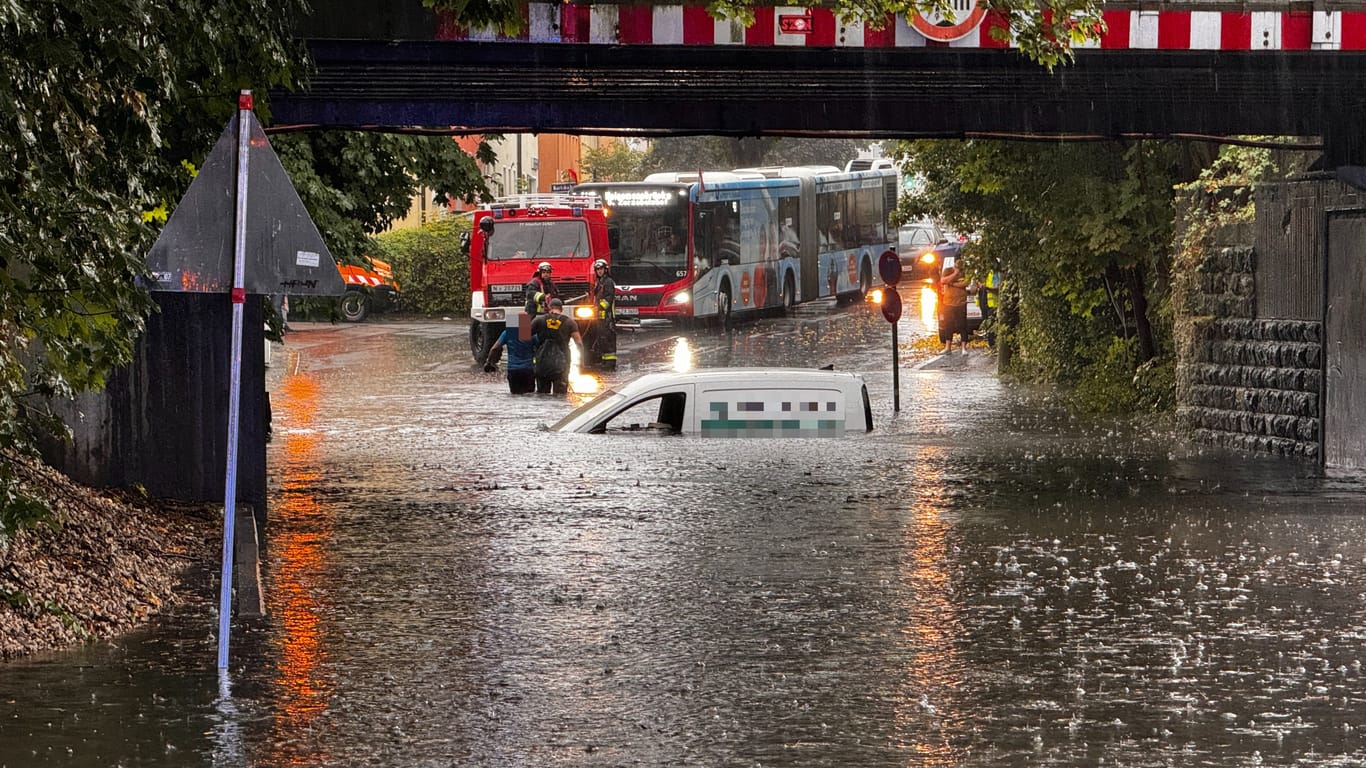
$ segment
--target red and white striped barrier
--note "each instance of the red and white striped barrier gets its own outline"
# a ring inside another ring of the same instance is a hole
[[[988,14],[983,22],[960,39],[944,42],[927,39],[902,17],[892,18],[882,30],[868,29],[864,23],[841,24],[829,8],[756,7],[754,24],[746,28],[737,22],[713,20],[702,5],[608,5],[529,3],[523,6],[526,25],[518,37],[506,37],[445,22],[438,33],[438,39],[452,40],[603,44],[608,45],[713,45],[890,48],[913,47],[1010,48],[1012,43],[992,38],[990,29],[1006,27],[1003,16]],[[1366,50],[1366,11],[1219,12],[1158,10],[1104,10],[1108,30],[1101,39],[1080,47],[1125,50]],[[806,18],[804,23],[793,23],[791,17]],[[793,29],[809,29],[805,32],[786,32]]]

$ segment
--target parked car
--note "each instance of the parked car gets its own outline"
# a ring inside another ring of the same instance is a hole
[[[937,280],[945,264],[958,256],[962,249],[963,241],[951,235],[934,220],[925,219],[901,225],[898,231],[898,254],[903,270],[903,280],[914,281]]]
[[[723,368],[646,374],[627,383],[607,389],[548,428],[552,431],[578,433],[631,433],[682,434],[709,437],[840,437],[851,431],[864,432],[872,429],[871,405],[863,377],[850,372],[788,368]]]

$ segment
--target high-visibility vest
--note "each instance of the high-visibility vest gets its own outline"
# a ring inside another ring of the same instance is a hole
[[[998,296],[1000,284],[1000,274],[995,271],[990,271],[986,279],[985,284],[988,289],[987,294],[987,306],[994,309],[998,304]]]

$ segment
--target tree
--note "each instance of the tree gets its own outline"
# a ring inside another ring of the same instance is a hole
[[[352,131],[319,131],[277,135],[270,140],[304,204],[334,255],[340,259],[359,257],[371,247],[369,237],[384,231],[396,220],[407,213],[414,193],[420,188],[432,189],[437,205],[446,205],[453,199],[491,199],[477,163],[451,137],[406,135]],[[489,165],[496,159],[486,140],[477,149],[478,161]]]
[[[66,0],[12,0],[0,5],[0,149],[7,162],[0,165],[0,545],[14,526],[42,515],[43,505],[22,495],[14,481],[13,462],[33,451],[37,432],[60,426],[43,415],[46,399],[100,387],[109,368],[127,362],[152,304],[143,284],[145,255],[155,236],[152,211],[181,195],[191,179],[182,165],[189,147],[201,154],[211,147],[233,110],[239,88],[292,84],[292,72],[302,71],[303,52],[291,39],[293,20],[303,5],[295,0],[246,0],[226,6],[201,0]]]
[[[301,0],[247,0],[226,5],[199,0],[73,0],[10,0],[0,6],[0,151],[11,161],[0,167],[0,546],[13,527],[43,517],[44,505],[21,494],[13,479],[13,461],[33,452],[40,433],[64,434],[65,426],[45,413],[47,400],[101,388],[108,371],[129,361],[153,304],[146,288],[145,256],[168,212],[184,194],[194,173],[235,111],[239,89],[257,90],[258,113],[268,122],[267,88],[298,86],[296,75],[308,69],[304,49],[292,36],[294,21],[305,9]],[[473,161],[449,138],[338,132],[278,136],[271,140],[325,239],[340,258],[364,251],[366,234],[378,232],[405,210],[418,184],[437,190],[438,200],[487,194]],[[486,145],[480,147],[481,160],[493,159]]]
[[[794,165],[833,165],[841,167],[867,147],[866,142],[841,139],[816,139],[765,137],[760,138],[715,136],[681,136],[656,139],[643,160],[643,172],[668,171],[725,170],[743,167]]]
[[[586,181],[635,181],[641,178],[641,166],[644,154],[633,150],[624,142],[614,141],[604,146],[589,149],[583,153],[582,166],[587,176]]]
[[[1073,46],[1099,38],[1105,28],[1100,2],[1086,0],[984,0],[988,10],[1004,27],[991,32],[1000,39],[1010,39],[1022,54],[1050,69],[1073,58]],[[473,28],[487,28],[505,35],[516,35],[525,25],[519,4],[506,0],[423,0],[424,5],[448,12],[463,25]],[[955,17],[952,0],[835,0],[829,4],[842,22],[862,22],[872,28],[883,28],[890,17],[918,12],[936,12],[946,17]],[[753,24],[755,7],[770,4],[760,0],[712,0],[707,8],[713,18],[737,20],[745,24]]]
[[[916,141],[898,145],[908,169],[924,178],[916,194],[903,200],[898,216],[936,215],[960,231],[977,235],[965,249],[965,263],[980,272],[998,264],[1019,298],[1018,326],[1007,333],[1008,341],[1018,345],[1015,371],[1021,375],[1076,388],[1092,405],[1133,406],[1140,396],[1163,398],[1164,392],[1137,392],[1132,384],[1139,369],[1169,366],[1171,354],[1169,282],[1173,217],[1172,186],[1192,170],[1184,146],[1165,142],[1038,144],[983,141]]]

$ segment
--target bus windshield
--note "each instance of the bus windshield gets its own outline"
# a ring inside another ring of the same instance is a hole
[[[613,277],[621,285],[666,285],[688,277],[687,232],[686,207],[680,206],[641,208],[620,207],[614,208],[608,223],[609,238],[612,243],[611,261]]]
[[[589,255],[590,251],[587,224],[581,220],[512,220],[504,219],[497,222],[493,233],[488,240],[487,258],[492,261],[515,259],[555,259]]]

